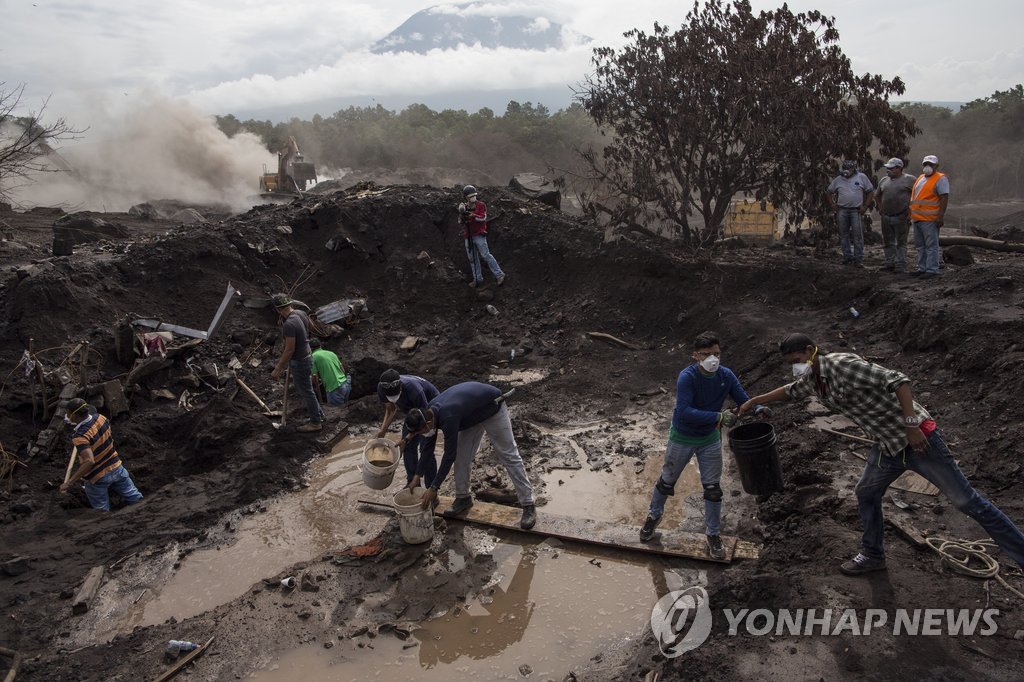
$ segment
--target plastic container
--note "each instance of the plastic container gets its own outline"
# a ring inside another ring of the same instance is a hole
[[[167,645],[166,649],[168,653],[175,656],[181,653],[193,651],[199,647],[199,645],[193,642],[178,640],[170,640]]]
[[[401,536],[407,544],[420,544],[431,541],[434,535],[433,508],[422,509],[421,502],[425,489],[421,487],[410,489],[405,489],[394,495],[393,502],[394,508],[399,518]]]
[[[383,490],[390,486],[393,480],[395,470],[400,462],[398,446],[391,439],[381,438],[369,440],[364,447],[361,464],[363,482],[368,487],[375,490]]]
[[[740,475],[742,486],[746,493],[754,495],[765,496],[782,490],[784,486],[779,458],[775,447],[776,439],[773,426],[766,422],[753,422],[734,427],[728,433],[730,449],[734,455]]]

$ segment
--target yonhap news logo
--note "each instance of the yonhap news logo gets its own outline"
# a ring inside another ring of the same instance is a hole
[[[880,609],[818,609],[814,608],[748,609],[721,609],[728,627],[727,636],[734,637],[742,632],[752,636],[868,636],[879,632],[890,633],[895,636],[991,636],[998,632],[999,609]],[[657,601],[651,613],[651,627],[663,655],[667,658],[675,658],[702,645],[710,635],[713,623],[713,617],[706,589],[695,586],[686,589],[669,592]]]
[[[669,592],[658,601],[652,611],[650,622],[662,654],[668,658],[674,658],[696,648],[705,642],[710,634],[713,620],[706,590],[698,585],[687,589]]]

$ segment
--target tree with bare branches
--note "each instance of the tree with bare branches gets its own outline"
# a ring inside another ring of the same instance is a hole
[[[16,112],[22,107],[25,83],[8,90],[5,82],[0,82],[0,200],[9,200],[14,189],[32,181],[36,174],[48,172],[59,172],[70,170],[55,155],[55,145],[60,142],[75,139],[84,131],[75,129],[62,117],[49,122],[43,121],[48,99],[43,101],[38,111],[30,112],[24,116],[17,116]]]
[[[908,137],[918,132],[913,122],[889,106],[888,97],[905,92],[902,81],[871,74],[855,75],[840,46],[834,19],[815,11],[794,14],[787,6],[755,14],[747,0],[697,2],[678,31],[656,24],[650,36],[637,28],[624,35],[632,41],[620,50],[604,46],[594,50],[594,71],[581,86],[576,97],[611,140],[602,150],[586,149],[584,157],[604,193],[603,201],[589,204],[592,211],[606,214],[619,224],[638,227],[669,223],[687,245],[698,246],[713,238],[738,194],[787,208],[790,222],[826,214],[825,189],[841,158],[858,159],[866,168],[870,150],[877,139],[882,157],[905,155]],[[702,225],[694,225],[693,214],[700,214]]]

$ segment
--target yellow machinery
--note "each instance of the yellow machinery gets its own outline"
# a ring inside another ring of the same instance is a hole
[[[264,166],[264,172],[260,177],[260,193],[273,195],[280,194],[296,195],[301,196],[310,182],[315,183],[317,179],[316,171],[313,164],[304,161],[294,136],[289,136],[283,147],[278,153],[278,168],[277,173],[268,173]]]

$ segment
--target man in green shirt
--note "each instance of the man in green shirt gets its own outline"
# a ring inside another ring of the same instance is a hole
[[[313,338],[308,342],[313,350],[312,357],[312,374],[324,387],[326,402],[331,405],[344,405],[348,400],[351,390],[351,377],[347,376],[336,354],[323,348],[319,339]]]

